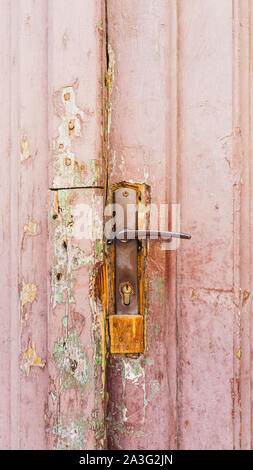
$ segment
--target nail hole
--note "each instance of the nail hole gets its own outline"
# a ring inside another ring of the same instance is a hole
[[[75,126],[74,121],[75,120],[70,120],[68,126],[69,130],[73,130]]]
[[[66,158],[65,160],[65,164],[66,166],[70,166],[71,164],[71,159],[70,158]]]

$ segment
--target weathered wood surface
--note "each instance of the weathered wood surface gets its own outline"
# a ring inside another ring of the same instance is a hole
[[[49,164],[49,187],[59,188],[64,187],[96,186],[103,185],[103,146],[103,70],[104,56],[103,52],[104,4],[103,0],[75,0],[71,3],[66,0],[56,0],[48,3],[48,95],[49,137],[59,138],[54,141],[50,141],[52,153]],[[69,148],[68,141],[69,129],[72,136],[78,137],[73,140],[71,149]]]
[[[50,294],[49,316],[48,320],[49,376],[48,426],[50,447],[58,449],[84,449],[105,448],[105,424],[104,413],[105,399],[104,348],[104,328],[103,309],[99,309],[94,299],[95,284],[98,265],[102,263],[103,192],[104,180],[103,149],[103,97],[104,90],[102,74],[103,64],[103,3],[99,0],[76,0],[70,4],[66,1],[58,0],[48,3],[48,101],[48,130],[50,146],[49,188],[60,188],[51,192],[49,210],[49,248],[48,257],[50,276],[48,287]]]
[[[252,95],[252,4],[246,0],[75,0],[70,3],[65,0],[1,0],[1,136],[1,282],[2,294],[0,322],[1,332],[0,376],[1,388],[0,417],[0,447],[28,449],[86,449],[107,447],[113,449],[213,449],[252,448],[251,422],[252,354],[251,283],[252,172],[251,157],[252,138],[251,119]],[[95,296],[105,280],[97,276],[103,261],[101,230],[103,199],[107,178],[109,185],[123,181],[150,185],[152,204],[169,204],[168,219],[172,222],[172,204],[180,205],[181,230],[192,233],[192,241],[182,241],[178,249],[165,251],[158,241],[150,241],[147,262],[146,353],[137,359],[111,355],[107,363],[107,416],[105,420],[105,311]],[[89,237],[80,237],[80,231],[88,229]],[[109,68],[104,77],[106,59]]]
[[[109,142],[109,185],[122,180],[137,183],[148,183],[151,187],[151,198],[153,203],[160,204],[176,201],[176,174],[173,181],[170,155],[174,153],[173,128],[176,124],[175,83],[176,37],[175,33],[176,3],[164,1],[131,1],[109,1],[108,6],[108,40],[115,57],[115,74],[111,98],[112,106]],[[148,449],[174,448],[176,444],[176,336],[174,274],[175,276],[175,252],[162,251],[160,243],[151,241],[147,267],[148,285],[148,301],[146,318],[147,352],[138,359],[112,356],[108,370],[108,448]]]
[[[94,291],[97,270],[95,269],[102,261],[103,193],[100,189],[55,190],[51,194],[50,225],[50,282],[47,290],[51,292],[48,327],[49,335],[49,406],[48,421],[50,437],[50,446],[56,449],[91,449],[104,447],[105,434],[104,419],[104,393],[105,377],[103,373],[103,358],[104,352],[102,346],[104,340],[103,329],[103,311],[94,300]]]
[[[250,406],[249,387],[249,318],[250,306],[249,263],[249,207],[247,128],[247,87],[243,90],[247,73],[247,2],[185,0],[175,1],[129,1],[108,1],[108,39],[115,56],[115,75],[113,91],[109,159],[109,183],[121,180],[145,182],[151,185],[151,200],[155,203],[181,204],[181,229],[193,234],[191,242],[182,242],[176,253],[162,251],[157,242],[150,243],[148,263],[147,353],[139,360],[113,357],[109,370],[108,387],[108,439],[110,448],[161,448],[176,447],[184,449],[231,449],[249,445],[250,418],[245,411]]]
[[[103,190],[86,189],[79,193],[51,192],[50,187],[68,188],[81,186],[96,187],[103,186],[103,88],[102,84],[103,2],[91,0],[71,2],[57,1],[32,0],[8,1],[2,0],[1,5],[1,82],[3,87],[1,94],[2,115],[1,178],[1,265],[2,301],[1,308],[1,409],[0,414],[1,448],[44,449],[49,447],[64,448],[92,448],[101,446],[104,438],[102,361],[101,357],[100,320],[91,292],[94,281],[91,271],[101,255],[101,233],[94,241],[74,239],[71,228],[64,225],[72,210],[77,209],[77,222],[82,219],[75,204],[87,204],[94,209],[92,217],[100,210],[98,220],[90,219],[97,231],[101,228]],[[62,283],[62,304],[54,289],[54,277],[58,264],[68,273],[67,285]],[[56,193],[62,205],[58,220],[51,219]],[[68,357],[72,353],[80,356],[80,364],[75,370],[75,358]],[[79,368],[87,363],[87,375],[78,375]],[[61,348],[67,329],[69,333],[66,350]],[[65,239],[67,249],[58,246]],[[77,264],[71,259],[76,252],[78,259]],[[69,307],[69,324],[65,313]],[[69,300],[70,290],[75,296]],[[66,237],[62,241],[59,232]]]

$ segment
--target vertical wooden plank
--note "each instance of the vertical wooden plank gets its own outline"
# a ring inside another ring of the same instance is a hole
[[[99,267],[102,263],[103,186],[104,182],[103,165],[103,92],[102,71],[103,25],[103,3],[99,0],[75,0],[71,3],[57,0],[49,3],[48,38],[49,73],[48,92],[48,131],[50,144],[49,207],[49,247],[48,251],[49,269],[48,291],[50,292],[48,325],[49,339],[49,441],[50,447],[56,449],[100,449],[105,447],[105,428],[104,409],[105,405],[104,326],[103,308],[95,298],[96,285],[99,280]]]
[[[233,71],[234,62],[233,49],[233,1],[201,1],[190,2],[179,0],[179,88],[180,92],[179,125],[180,190],[181,214],[183,223],[193,235],[191,244],[183,244],[179,261],[179,292],[180,304],[178,309],[179,353],[180,366],[179,371],[179,440],[181,449],[231,449],[239,446],[239,433],[240,425],[238,387],[239,381],[238,370],[240,353],[239,270],[239,247],[238,240],[240,227],[239,220],[240,175],[237,152],[234,146],[238,131],[236,124],[237,105],[235,92],[238,82]]]
[[[55,0],[48,3],[48,51],[49,63],[48,67],[49,115],[49,133],[51,149],[51,156],[49,168],[49,186],[57,188],[63,187],[98,186],[103,185],[103,157],[102,153],[103,125],[103,83],[102,79],[103,21],[103,12],[101,0],[75,0],[70,3],[66,0]],[[70,150],[68,138],[70,134],[76,137]],[[64,108],[64,119],[58,122]],[[58,140],[54,140],[58,135]]]
[[[108,169],[109,185],[122,181],[137,183],[147,183],[151,188],[151,202],[158,205],[176,203],[176,188],[177,180],[171,169],[176,168],[176,158],[168,159],[171,153],[175,158],[177,119],[176,50],[177,38],[176,34],[177,14],[175,2],[134,0],[128,2],[111,0],[108,4],[108,51],[111,65],[115,62],[114,71],[111,75],[111,122],[109,138]],[[147,351],[137,359],[120,356],[111,356],[108,368],[108,448],[119,449],[164,449],[176,447],[176,337],[175,252],[162,250],[160,242],[152,241],[149,246],[147,273],[148,287],[148,305],[146,315]],[[168,213],[172,212],[169,205]]]
[[[19,378],[17,354],[19,347],[19,338],[15,320],[18,315],[18,233],[18,228],[16,219],[18,208],[17,199],[18,193],[15,175],[16,177],[18,166],[16,155],[17,116],[15,106],[15,85],[17,78],[15,59],[16,55],[15,51],[17,35],[12,36],[16,25],[15,20],[12,16],[12,2],[8,0],[2,2],[1,27],[1,43],[0,47],[2,60],[1,75],[1,107],[2,111],[1,118],[1,163],[2,167],[1,176],[1,254],[1,285],[4,293],[0,307],[1,335],[1,347],[0,364],[1,378],[0,431],[0,445],[3,450],[18,446],[18,430],[17,409],[19,405],[18,391],[19,387]],[[14,407],[10,406],[14,400]]]
[[[102,357],[104,352],[102,348],[103,340],[103,311],[94,300],[94,292],[98,267],[102,260],[103,190],[83,190],[76,190],[51,191],[49,252],[51,279],[48,288],[50,293],[49,332],[49,361],[50,381],[49,385],[50,435],[50,446],[56,449],[91,449],[104,447],[104,382]]]
[[[46,312],[47,308],[46,283],[47,266],[37,262],[46,256],[46,234],[45,213],[47,178],[46,166],[47,150],[47,109],[45,100],[47,85],[47,69],[46,6],[45,2],[18,2],[4,2],[1,16],[3,23],[1,31],[5,36],[2,42],[6,49],[2,55],[4,62],[2,82],[4,86],[1,99],[4,112],[2,126],[8,147],[3,146],[2,163],[6,166],[1,173],[3,177],[2,186],[5,202],[1,204],[2,216],[2,238],[5,243],[2,262],[4,279],[1,287],[6,291],[1,318],[3,324],[1,330],[7,356],[2,348],[1,354],[6,366],[0,368],[4,375],[1,379],[3,409],[1,413],[3,421],[1,422],[2,448],[26,449],[46,448],[44,412],[47,399],[47,373],[35,370],[33,358],[25,357],[25,352],[29,356],[28,344],[36,341],[36,346],[46,356],[47,345],[46,330]],[[37,57],[38,65],[34,69],[34,62]],[[37,292],[34,296],[33,284]],[[31,369],[27,366],[30,359]]]
[[[20,261],[19,286],[20,300],[20,331],[21,341],[20,364],[21,368],[20,389],[20,449],[43,449],[47,447],[45,427],[47,407],[48,373],[46,365],[47,361],[47,267],[46,263],[47,241],[47,217],[46,213],[47,191],[47,165],[48,145],[47,120],[47,3],[42,0],[35,2],[31,0],[20,0],[19,9],[15,13],[18,17],[18,30],[19,98],[16,105],[19,118],[19,130],[18,135],[19,153],[16,157],[20,163],[19,200],[19,239]]]

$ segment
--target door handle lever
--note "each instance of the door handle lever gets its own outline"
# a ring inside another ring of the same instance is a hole
[[[170,241],[174,238],[185,239],[191,239],[191,235],[186,233],[180,232],[165,231],[149,230],[132,230],[125,228],[115,232],[111,232],[111,233],[107,240],[107,244],[113,243],[113,240],[116,239],[123,241],[131,240],[136,239],[160,239]]]

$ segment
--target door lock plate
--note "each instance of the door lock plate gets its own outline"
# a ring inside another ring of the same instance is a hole
[[[113,253],[112,259],[113,301],[113,306],[109,314],[109,324],[110,352],[113,354],[142,354],[144,351],[144,335],[143,296],[143,280],[144,272],[141,266],[143,257],[143,253],[138,249],[140,245],[137,239],[121,240],[115,238],[111,245],[107,248]],[[115,205],[115,233],[123,229],[138,230],[138,203],[140,199],[140,188],[134,185],[129,186],[123,185],[115,188],[112,192],[113,202]]]
[[[143,315],[109,315],[110,340],[111,342],[110,346],[110,350],[112,354],[140,354],[144,352],[144,343],[143,320]]]

